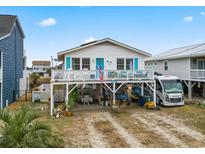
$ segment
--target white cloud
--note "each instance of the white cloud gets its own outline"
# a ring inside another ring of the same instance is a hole
[[[188,22],[192,22],[194,18],[191,16],[186,16],[185,18],[184,16],[184,21]]]
[[[50,17],[50,18],[45,19],[39,22],[37,22],[37,25],[44,27],[52,26],[53,25],[57,24],[57,23],[56,19]]]
[[[205,16],[205,12],[201,11],[203,12],[200,12],[201,15]]]
[[[54,41],[52,41],[48,43],[48,46],[52,47],[56,45],[56,42]]]
[[[92,37],[90,37],[84,41],[83,42],[83,43],[87,43],[97,40],[95,38],[91,36]]]

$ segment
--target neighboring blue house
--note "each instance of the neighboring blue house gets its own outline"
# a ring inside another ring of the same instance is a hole
[[[1,105],[0,107],[1,109],[5,107],[15,101],[19,96],[20,90],[19,92],[20,79],[23,78],[24,60],[24,43],[23,43],[25,36],[17,16],[11,15],[0,15],[0,99]]]

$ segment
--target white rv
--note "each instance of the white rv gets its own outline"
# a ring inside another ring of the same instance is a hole
[[[175,76],[159,75],[155,75],[156,86],[156,90],[157,98],[156,100],[159,105],[168,106],[179,106],[184,105],[184,95],[181,81]]]

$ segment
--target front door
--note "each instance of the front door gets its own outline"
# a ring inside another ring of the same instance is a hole
[[[100,71],[102,71],[102,72],[101,76],[103,74],[104,66],[104,58],[96,58],[96,79],[99,80],[100,78]]]

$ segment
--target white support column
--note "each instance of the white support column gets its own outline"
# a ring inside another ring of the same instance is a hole
[[[79,84],[80,83],[76,84],[69,92],[68,90],[68,95],[72,93],[72,92]]]
[[[65,105],[68,105],[69,96],[68,92],[69,90],[69,86],[67,82],[66,86],[65,91],[66,89],[65,96]]]
[[[50,97],[50,114],[52,117],[53,113],[54,105],[53,92],[53,84],[51,83]]]
[[[116,83],[114,81],[113,86],[113,106],[117,105],[116,104],[116,100],[115,96],[116,90]]]
[[[155,104],[156,107],[156,81],[154,79],[154,83],[152,84],[154,84],[153,89],[153,100]]]
[[[123,84],[122,82],[118,88],[117,88],[115,92],[116,92],[127,82],[123,82]]]
[[[112,92],[114,91],[106,84],[108,83],[103,82],[106,87]]]
[[[143,97],[144,93],[144,83],[141,83],[141,94]]]
[[[100,84],[100,96],[104,95],[103,94],[103,86],[104,85]]]
[[[191,99],[192,99],[192,81],[188,81],[188,98]]]

